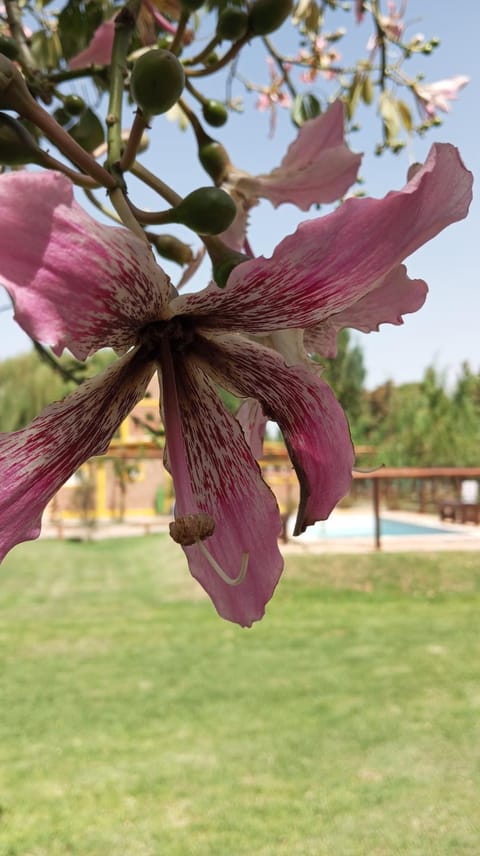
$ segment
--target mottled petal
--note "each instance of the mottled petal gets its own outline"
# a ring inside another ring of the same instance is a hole
[[[233,415],[227,412],[212,385],[200,369],[191,362],[177,360],[175,370],[180,416],[175,426],[171,409],[164,400],[165,410],[168,414],[167,431],[168,456],[176,492],[175,517],[200,511],[210,515],[215,522],[215,533],[203,542],[225,573],[233,578],[239,574],[244,553],[249,555],[245,579],[238,586],[230,586],[217,575],[196,545],[184,547],[192,574],[208,593],[221,616],[246,627],[263,616],[266,604],[271,598],[283,568],[283,561],[278,548],[281,523],[275,498],[261,477],[260,470],[246,442],[240,425]],[[179,461],[178,438],[181,431],[183,437],[186,468],[189,474],[194,507],[187,506],[189,489],[183,482],[184,462]]]
[[[316,326],[305,330],[305,346],[307,350],[331,358],[336,356],[336,338],[339,331],[345,328],[354,328],[366,333],[378,330],[380,325],[384,323],[399,325],[403,323],[403,315],[418,311],[425,301],[428,289],[425,282],[421,280],[412,280],[407,276],[405,266],[401,264],[383,278],[377,287],[355,303]]]
[[[77,54],[69,60],[69,67],[72,69],[84,68],[90,65],[109,65],[111,60],[115,29],[115,23],[114,19],[110,19],[99,26],[93,35],[92,39],[86,49]]]
[[[389,193],[384,199],[350,199],[328,216],[302,223],[294,234],[284,239],[277,247],[271,259],[257,258],[239,265],[231,272],[226,288],[222,290],[212,286],[200,293],[182,296],[172,301],[171,308],[176,314],[191,313],[203,316],[202,325],[214,328],[264,333],[277,329],[310,327],[345,309],[365,296],[399,263],[448,225],[466,216],[471,198],[472,176],[465,168],[456,149],[448,144],[433,145],[426,163],[402,190]]]
[[[355,181],[362,157],[360,154],[353,154],[344,141],[344,107],[342,101],[337,101],[322,115],[305,123],[299,131],[296,139],[290,146],[280,166],[267,175],[241,177],[236,184],[237,191],[251,199],[262,197],[269,199],[275,207],[288,201],[305,211],[313,204],[333,202],[341,197]]]
[[[154,368],[139,359],[138,353],[132,353],[119,360],[96,378],[87,381],[65,399],[48,406],[27,428],[8,434],[0,434],[0,518],[2,522],[0,533],[0,560],[15,545],[23,541],[37,538],[40,532],[42,513],[49,500],[65,482],[88,458],[105,452],[114,433],[133,407],[144,395]]]
[[[14,300],[16,320],[31,337],[50,345],[58,355],[67,347],[78,359],[84,359],[91,353],[107,345],[121,352],[134,343],[139,327],[160,317],[167,303],[170,288],[168,278],[156,264],[147,245],[126,229],[101,225],[88,215],[73,199],[73,184],[66,178],[55,172],[33,173],[22,171],[0,176],[0,280]]]
[[[236,413],[236,417],[242,427],[245,437],[254,457],[259,461],[263,456],[263,445],[266,427],[268,421],[259,402],[253,398],[247,398],[242,403]]]
[[[277,352],[250,341],[241,336],[225,334],[221,337],[212,335],[204,344],[200,339],[196,345],[198,354],[220,383],[240,395],[257,397],[267,417],[279,424],[300,483],[301,497],[294,534],[299,534],[309,525],[318,520],[326,519],[338,502],[350,489],[354,456],[348,425],[343,411],[330,388],[319,376],[317,372],[304,365],[287,366]]]

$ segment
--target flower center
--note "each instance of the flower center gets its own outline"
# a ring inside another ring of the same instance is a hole
[[[147,324],[139,330],[138,339],[138,344],[142,344],[147,356],[157,358],[161,349],[162,342],[168,339],[170,350],[174,353],[184,353],[190,346],[194,340],[195,336],[195,324],[191,318],[187,317],[178,316],[166,321],[155,321]]]

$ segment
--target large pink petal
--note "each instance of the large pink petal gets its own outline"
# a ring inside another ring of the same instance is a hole
[[[295,234],[284,239],[277,247],[271,259],[259,258],[238,265],[231,274],[224,290],[212,286],[200,293],[182,296],[173,300],[170,308],[178,314],[187,313],[203,316],[202,324],[207,327],[262,333],[284,328],[302,328],[314,325],[345,309],[365,296],[399,263],[448,225],[466,216],[471,198],[472,176],[465,168],[456,149],[446,143],[433,146],[426,163],[402,190],[389,193],[384,199],[349,199],[334,212],[324,217],[301,224]]]
[[[421,280],[412,280],[407,276],[405,265],[399,265],[384,278],[377,287],[355,303],[316,326],[305,330],[305,346],[308,352],[313,351],[330,358],[336,356],[336,338],[339,331],[345,328],[354,328],[366,333],[378,330],[380,325],[384,323],[399,325],[403,323],[403,315],[418,311],[425,301],[428,289],[425,282]]]
[[[115,27],[115,23],[114,19],[110,19],[99,26],[93,35],[92,39],[86,49],[77,54],[69,60],[69,68],[74,69],[83,68],[93,64],[98,65],[110,65],[114,39]]]
[[[217,575],[196,545],[184,547],[192,574],[208,593],[221,616],[246,627],[262,617],[283,569],[283,561],[278,548],[281,523],[275,498],[261,477],[260,470],[249,449],[240,426],[234,416],[226,411],[211,383],[193,362],[178,360],[175,370],[179,407],[179,418],[175,416],[168,387],[168,379],[162,370],[163,402],[167,435],[168,457],[176,492],[176,517],[201,511],[210,515],[216,521],[214,534],[202,542],[231,579],[238,575],[244,553],[249,555],[245,579],[237,586],[230,586]]]
[[[137,352],[125,356],[96,378],[87,381],[65,399],[48,406],[27,428],[8,434],[0,434],[0,561],[15,544],[37,538],[40,532],[42,513],[49,500],[82,463],[92,456],[104,453],[114,433],[135,404],[142,398],[153,372],[152,364],[146,364]]]
[[[332,202],[340,198],[355,181],[362,157],[359,153],[354,155],[344,142],[344,107],[342,101],[336,101],[324,114],[305,123],[300,130],[295,141],[291,144],[280,166],[267,175],[241,177],[236,184],[237,191],[249,198],[263,197],[269,199],[275,207],[289,201],[304,211],[314,204]]]
[[[354,456],[348,425],[343,411],[329,386],[321,379],[316,371],[305,365],[287,366],[280,355],[275,351],[252,342],[240,336],[227,334],[221,337],[211,336],[205,344],[199,339],[196,344],[199,356],[216,376],[218,381],[238,394],[258,398],[267,417],[278,423],[300,482],[301,496],[294,534],[300,534],[310,523],[327,518],[337,503],[350,489]]]
[[[160,317],[168,301],[169,280],[155,262],[147,246],[127,229],[101,225],[88,215],[74,200],[72,183],[56,172],[36,173],[21,171],[0,176],[0,278],[15,303],[15,318],[28,334],[35,339],[51,345],[58,355],[67,347],[81,360],[102,347],[109,346],[121,351],[135,342],[138,328]]]

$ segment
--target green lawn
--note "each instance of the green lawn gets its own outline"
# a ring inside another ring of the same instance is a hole
[[[222,621],[187,574],[180,550],[163,536],[90,543],[42,543],[21,545],[0,568],[0,856],[251,856],[436,856],[480,853],[480,565],[477,554],[317,556],[289,557],[284,578],[263,622],[246,631]]]

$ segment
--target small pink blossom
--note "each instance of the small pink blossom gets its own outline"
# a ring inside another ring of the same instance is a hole
[[[451,78],[434,82],[430,84],[416,83],[413,87],[414,94],[416,98],[420,113],[427,118],[431,118],[435,116],[438,109],[444,112],[450,112],[451,107],[450,102],[457,99],[459,91],[469,82],[469,76],[459,75]]]
[[[407,0],[404,0],[398,10],[395,3],[391,0],[388,4],[389,15],[378,15],[378,23],[385,36],[393,42],[398,42],[403,34],[405,28],[405,24],[403,20],[407,5]],[[373,53],[371,59],[376,52],[381,42],[376,32],[369,38],[366,49]]]
[[[285,77],[278,73],[274,62],[272,58],[268,56],[267,61],[270,74],[270,82],[269,86],[258,87],[259,94],[255,108],[262,112],[270,110],[270,136],[274,135],[276,126],[277,108],[282,107],[288,109],[291,105],[291,96],[286,92],[281,90],[285,83]]]
[[[380,25],[387,36],[393,41],[398,41],[401,37],[405,28],[405,24],[403,20],[407,6],[407,0],[404,0],[397,10],[396,2],[389,0],[388,7],[389,15],[381,15],[379,19]]]
[[[337,65],[341,57],[340,52],[335,48],[323,37],[319,36],[315,40],[312,46],[312,51],[300,50],[299,59],[303,65],[309,66],[308,70],[299,75],[303,83],[310,84],[314,83],[319,73],[327,80],[333,80],[337,75],[337,71],[332,66]]]

